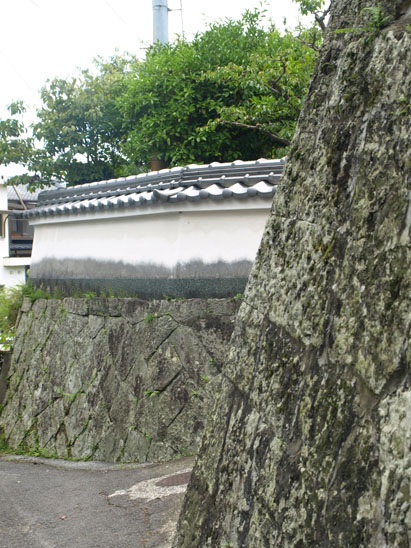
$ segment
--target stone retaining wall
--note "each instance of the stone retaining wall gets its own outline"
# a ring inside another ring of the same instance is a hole
[[[2,404],[4,399],[7,388],[7,383],[6,381],[8,374],[10,363],[10,352],[8,351],[0,350],[0,405]]]
[[[411,0],[335,0],[331,2],[330,22],[282,177],[237,318],[229,355],[221,375],[224,380],[203,438],[201,452],[193,470],[173,546],[181,548],[411,548],[411,178],[410,134],[411,120]]]
[[[81,299],[68,298],[61,300],[39,300],[32,304],[28,299],[24,301],[18,325],[3,412],[0,417],[0,427],[4,430],[8,444],[15,448],[38,449],[64,458],[93,459],[123,462],[137,462],[166,460],[197,451],[211,401],[219,382],[218,374],[232,330],[237,304],[234,299],[199,299],[175,301],[143,301],[135,299]]]

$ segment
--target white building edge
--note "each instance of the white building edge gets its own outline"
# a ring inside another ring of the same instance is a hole
[[[25,283],[27,270],[30,266],[31,261],[31,257],[14,257],[10,256],[10,224],[7,220],[12,213],[9,209],[8,189],[6,184],[0,184],[0,203],[1,217],[0,240],[0,287],[10,287]]]

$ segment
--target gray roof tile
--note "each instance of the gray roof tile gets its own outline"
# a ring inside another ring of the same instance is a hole
[[[39,189],[28,190],[28,185],[19,184],[17,185],[7,185],[7,197],[9,201],[19,201],[19,195],[24,202],[36,202],[41,191],[43,190]],[[53,183],[52,189],[64,188],[66,184],[62,183]]]
[[[38,206],[34,209],[24,212],[24,216],[33,217],[49,215],[65,215],[105,209],[135,207],[188,201],[192,202],[207,199],[219,201],[227,199],[272,198],[278,184],[285,160],[271,160],[261,159],[249,162],[237,161],[230,163],[214,163],[206,165],[192,165],[168,169],[105,181],[91,183],[72,187],[49,190],[41,192],[38,197]]]

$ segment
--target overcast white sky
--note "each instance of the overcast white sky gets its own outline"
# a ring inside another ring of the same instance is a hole
[[[38,92],[48,78],[61,77],[66,78],[75,74],[77,67],[85,68],[91,66],[93,58],[99,55],[109,57],[117,50],[144,55],[142,47],[152,41],[152,0],[0,0],[0,72],[1,76],[0,97],[0,117],[7,116],[6,106],[14,100],[21,99],[28,105],[39,103]],[[184,27],[185,33],[189,36],[198,31],[204,30],[207,22],[226,17],[239,18],[246,9],[257,7],[261,0],[182,0]],[[298,14],[297,5],[290,0],[268,0],[267,4],[268,14],[280,27],[285,16],[291,27],[297,23]],[[169,16],[170,39],[181,33],[181,11],[170,11]],[[169,9],[180,8],[180,0],[169,0]]]

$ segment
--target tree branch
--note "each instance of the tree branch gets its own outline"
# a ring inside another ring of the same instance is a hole
[[[295,38],[295,40],[296,40],[304,45],[305,45],[310,48],[317,52],[321,51],[320,50],[320,48],[313,43],[310,43],[306,41],[299,38]]]
[[[274,80],[270,80],[266,85],[273,93],[285,98],[287,101],[289,98],[289,94],[279,87],[278,83],[281,79],[286,73],[286,64],[283,58],[278,59],[273,61],[279,61],[282,65],[283,72]]]
[[[330,5],[326,10],[322,12],[318,12],[314,14],[316,22],[317,22],[323,32],[325,32],[326,28],[324,21],[330,10]]]
[[[227,124],[242,128],[260,131],[262,133],[268,136],[271,140],[277,144],[283,146],[287,146],[292,142],[287,139],[281,137],[277,134],[272,132],[261,126],[261,124],[257,123],[253,125],[243,123],[234,121],[224,120],[221,119],[220,122],[224,124]]]
[[[282,57],[279,59],[273,61],[277,61],[281,63],[283,71],[274,81],[273,79],[273,84],[278,84],[278,83],[282,77],[286,74],[286,65],[285,61]]]

